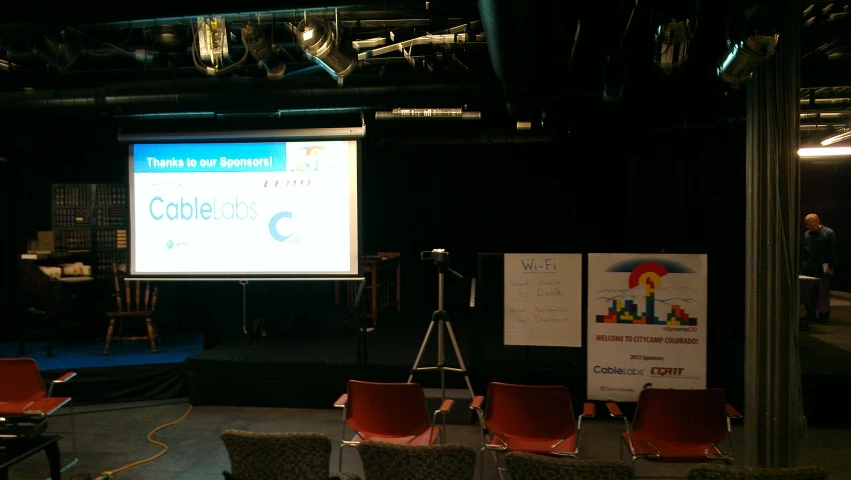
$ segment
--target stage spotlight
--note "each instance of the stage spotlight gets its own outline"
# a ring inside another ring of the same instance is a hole
[[[276,47],[272,45],[271,41],[257,22],[249,21],[243,26],[242,33],[243,42],[250,53],[265,69],[269,78],[281,78],[284,74],[286,65],[281,60]]]
[[[229,55],[227,29],[224,17],[220,16],[207,17],[198,17],[197,22],[197,38],[200,58],[212,65],[213,69],[218,69],[222,67],[225,60]]]
[[[717,73],[720,78],[736,87],[740,83],[747,81],[752,75],[757,66],[772,55],[776,49],[779,39],[779,35],[775,33],[764,35],[755,32],[743,40],[736,43],[728,43],[728,52],[725,59],[717,69]]]
[[[305,17],[298,25],[295,32],[297,41],[301,46],[306,57],[319,65],[335,78],[344,77],[353,71],[357,63],[357,58],[342,53],[336,43],[336,34],[329,28],[323,19],[316,17]]]
[[[687,59],[689,46],[693,33],[690,22],[687,18],[686,20],[675,21],[664,23],[658,26],[655,36],[655,62],[667,76],[673,69],[680,66]]]

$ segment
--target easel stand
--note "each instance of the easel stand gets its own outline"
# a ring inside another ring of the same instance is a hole
[[[449,268],[440,262],[436,262],[438,266],[439,281],[438,300],[438,309],[434,311],[428,328],[409,376],[408,383],[412,382],[415,373],[421,371],[439,371],[441,395],[441,403],[446,400],[445,372],[461,373],[464,377],[472,402],[475,396],[452,326],[447,313],[444,309],[444,275],[447,270],[458,278],[464,279],[459,273]],[[434,330],[435,325],[437,325],[437,364],[433,366],[419,366],[426,347]],[[445,332],[448,332],[460,368],[447,367],[445,363],[445,342],[444,338]],[[443,419],[443,427],[441,431],[441,438],[444,439],[445,425],[445,413]]]

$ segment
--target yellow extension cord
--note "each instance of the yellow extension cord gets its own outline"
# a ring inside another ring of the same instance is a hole
[[[111,471],[102,472],[98,480],[107,480],[113,477],[117,473],[142,464],[152,461],[166,453],[169,450],[167,445],[152,438],[153,435],[164,428],[175,425],[183,421],[188,416],[192,409],[192,405],[191,404],[184,414],[177,420],[159,426],[148,433],[147,440],[164,448],[163,450],[156,454],[148,458],[131,463]]]

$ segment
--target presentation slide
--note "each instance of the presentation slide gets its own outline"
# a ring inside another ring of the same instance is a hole
[[[130,146],[131,273],[135,275],[158,276],[338,276],[357,275],[359,254],[358,169],[358,140],[284,142],[135,144]]]

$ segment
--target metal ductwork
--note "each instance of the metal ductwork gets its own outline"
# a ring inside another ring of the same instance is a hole
[[[537,55],[547,54],[554,65],[547,65],[548,70],[559,69],[557,48],[562,48],[569,52],[570,46],[562,44],[556,47],[557,43],[548,39],[552,33],[544,22],[549,16],[536,14],[535,2],[524,0],[477,0],[492,67],[502,87],[507,109],[510,115],[526,116],[529,107],[528,100],[535,88],[540,88],[539,82],[546,79],[537,76],[538,60]]]

